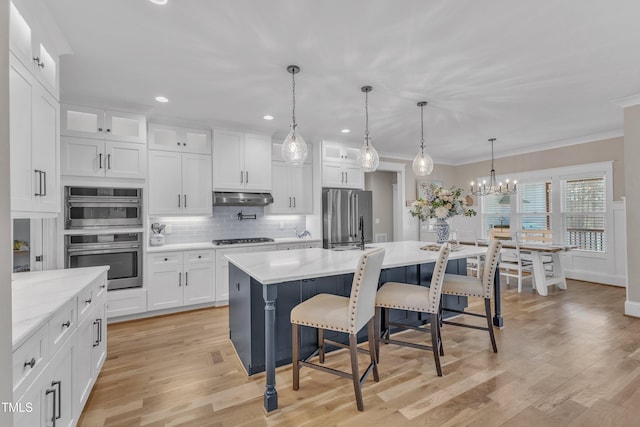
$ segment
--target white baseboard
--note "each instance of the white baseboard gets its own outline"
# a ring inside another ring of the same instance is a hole
[[[135,320],[153,317],[182,312],[200,309],[204,308],[208,308],[219,307],[216,303],[205,303],[193,305],[184,306],[158,310],[148,311],[134,314],[130,314],[121,316],[113,317],[108,318],[108,324],[117,323],[126,321]]]
[[[640,317],[640,302],[636,302],[627,300],[626,302],[625,300],[625,315],[636,317]]]
[[[626,287],[626,277],[595,273],[596,272],[589,272],[565,269],[564,272],[567,278],[571,279],[604,284],[609,285],[622,287]]]

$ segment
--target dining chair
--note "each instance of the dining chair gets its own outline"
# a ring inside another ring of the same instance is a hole
[[[478,234],[476,231],[466,230],[456,230],[451,232],[454,238],[453,240],[458,244],[464,243],[467,244],[474,244],[478,247]],[[472,276],[479,278],[483,267],[483,256],[475,256],[473,257],[469,257],[466,259],[467,263],[467,272]]]
[[[442,295],[448,295],[483,298],[485,307],[485,313],[483,314],[454,309],[441,306],[441,315],[444,311],[479,317],[486,317],[487,327],[468,324],[447,320],[441,317],[442,323],[457,326],[488,331],[489,333],[492,346],[494,353],[498,352],[491,319],[491,298],[493,293],[494,283],[494,278],[500,255],[502,244],[499,240],[490,241],[485,257],[485,266],[481,278],[477,278],[468,276],[453,274],[445,274],[442,286]]]
[[[375,343],[375,330],[374,321],[376,292],[385,251],[382,247],[374,250],[363,253],[358,260],[349,298],[331,294],[318,294],[294,307],[290,314],[292,329],[293,390],[299,390],[299,375],[301,367],[308,367],[343,377],[352,379],[358,411],[363,411],[362,384],[373,370],[374,381],[379,381]],[[351,373],[322,366],[325,360],[325,346],[327,342],[336,346],[349,349],[351,362]],[[304,359],[300,361],[300,334],[301,326],[317,328],[318,346],[314,352]],[[324,338],[324,329],[348,334],[349,345]],[[357,354],[358,350],[370,354],[370,362],[363,375],[360,377]],[[357,347],[357,333],[368,324],[368,351]],[[309,362],[314,356],[319,356],[319,364]]]
[[[532,259],[524,254],[520,247],[519,234],[515,232],[512,236],[512,240],[515,246],[515,249],[502,249],[500,260],[500,271],[501,275],[505,276],[507,285],[510,285],[510,278],[517,278],[518,293],[522,292],[523,279],[530,278],[533,284],[532,264]]]
[[[439,355],[444,355],[440,335],[439,310],[440,306],[442,285],[451,246],[445,242],[441,247],[434,268],[429,287],[411,284],[394,282],[387,282],[378,290],[375,301],[376,311],[376,353],[379,359],[380,342],[399,345],[432,351],[438,376],[442,376],[442,372]],[[390,310],[403,310],[429,314],[430,318],[429,328],[422,327],[389,321]],[[410,329],[422,332],[429,332],[431,336],[431,346],[417,343],[390,338],[390,326],[402,329]],[[378,329],[380,318],[384,318],[384,327],[381,335]]]

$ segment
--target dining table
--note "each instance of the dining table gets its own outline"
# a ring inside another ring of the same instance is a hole
[[[519,249],[521,253],[526,253],[531,256],[532,270],[532,279],[537,293],[543,296],[548,296],[548,286],[557,285],[559,289],[567,290],[566,278],[561,263],[560,254],[575,249],[576,246],[572,245],[536,243],[529,243],[517,242],[510,240],[501,240],[503,249]],[[491,240],[479,240],[476,242],[459,242],[465,244],[483,246],[488,246]],[[552,269],[547,271],[543,258],[546,256],[551,256],[551,261]]]

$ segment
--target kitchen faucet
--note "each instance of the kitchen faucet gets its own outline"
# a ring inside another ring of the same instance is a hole
[[[359,230],[361,235],[360,236],[361,240],[360,244],[360,248],[361,250],[365,250],[365,245],[364,226],[364,216],[360,216],[359,221]]]

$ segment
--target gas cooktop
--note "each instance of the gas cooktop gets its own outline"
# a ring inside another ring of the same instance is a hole
[[[274,242],[274,239],[270,238],[262,237],[255,238],[248,238],[230,239],[212,240],[212,243],[217,246],[226,245],[240,244],[261,243],[270,242]]]

